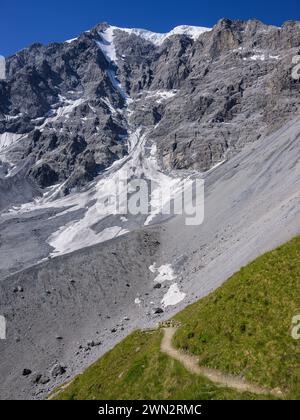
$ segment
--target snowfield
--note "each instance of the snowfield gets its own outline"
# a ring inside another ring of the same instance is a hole
[[[114,31],[121,31],[126,33],[130,35],[134,35],[142,38],[152,43],[157,46],[163,45],[163,42],[172,36],[177,35],[186,35],[194,40],[198,39],[200,35],[211,30],[211,28],[202,27],[185,25],[181,25],[174,28],[170,31],[166,33],[158,33],[150,31],[145,29],[129,28],[123,28],[109,25],[106,30],[100,32],[101,37],[103,38],[102,42],[98,43],[108,60],[115,63],[117,62],[117,58],[116,51],[114,43]],[[65,41],[68,42],[72,42],[76,39]]]

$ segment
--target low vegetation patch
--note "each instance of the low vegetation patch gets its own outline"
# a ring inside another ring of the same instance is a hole
[[[202,365],[244,377],[249,381],[270,388],[279,388],[292,398],[300,398],[300,340],[293,339],[291,333],[292,319],[295,315],[300,314],[300,236],[288,243],[260,257],[242,269],[231,278],[220,288],[202,300],[188,307],[175,317],[184,325],[177,331],[174,341],[175,346],[179,347],[199,356]]]

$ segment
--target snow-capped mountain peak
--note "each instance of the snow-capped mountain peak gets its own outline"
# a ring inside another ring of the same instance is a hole
[[[211,30],[211,28],[202,27],[185,25],[181,25],[174,28],[169,32],[165,33],[159,33],[153,32],[149,30],[136,28],[123,28],[109,25],[103,32],[104,36],[107,36],[111,40],[114,31],[119,30],[125,32],[129,34],[133,34],[142,38],[152,43],[157,46],[160,46],[165,40],[174,35],[186,35],[196,40],[203,33]]]

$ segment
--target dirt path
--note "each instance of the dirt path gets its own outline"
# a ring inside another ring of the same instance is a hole
[[[163,328],[164,334],[161,344],[161,351],[181,363],[191,373],[204,376],[214,383],[218,383],[236,390],[240,392],[249,392],[262,395],[273,395],[277,397],[282,397],[283,393],[279,390],[272,390],[253,384],[247,382],[241,378],[231,375],[223,373],[217,370],[199,366],[199,358],[195,356],[189,355],[173,347],[172,340],[177,328]]]
[[[69,386],[73,381],[73,380],[70,381],[61,386],[57,391],[53,393],[48,396],[47,400],[53,400]]]
[[[47,400],[54,400],[55,398],[72,384],[77,376],[81,375],[81,373],[69,381],[60,386],[58,390],[57,391],[52,393],[48,396]]]

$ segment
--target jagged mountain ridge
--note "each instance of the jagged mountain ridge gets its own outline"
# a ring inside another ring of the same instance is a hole
[[[128,153],[128,136],[139,126],[149,129],[149,137],[157,143],[160,162],[165,169],[193,169],[204,171],[241,149],[245,143],[251,142],[277,129],[298,112],[300,101],[298,83],[290,77],[292,56],[299,52],[300,22],[287,22],[280,28],[265,25],[258,21],[232,21],[224,18],[211,30],[203,28],[190,32],[184,27],[165,36],[160,36],[142,31],[117,28],[102,24],[66,43],[53,43],[46,46],[35,44],[7,59],[7,81],[0,81],[0,136],[23,134],[21,140],[12,139],[10,145],[1,145],[0,160],[6,162],[6,175],[10,173],[9,168],[29,159],[32,163],[29,174],[41,188],[64,182],[63,194],[84,186],[114,162]],[[107,51],[113,51],[113,56],[108,58]]]

